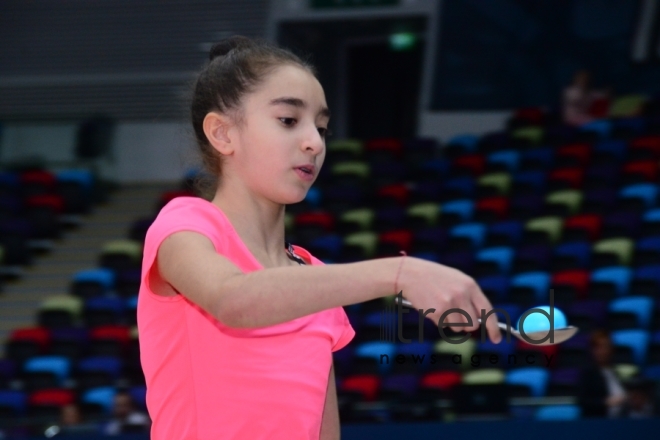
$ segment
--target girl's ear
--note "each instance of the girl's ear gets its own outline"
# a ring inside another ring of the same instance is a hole
[[[209,112],[203,120],[203,130],[211,146],[222,154],[227,155],[232,153],[234,149],[234,145],[231,145],[231,140],[228,133],[231,126],[230,118],[217,112]]]

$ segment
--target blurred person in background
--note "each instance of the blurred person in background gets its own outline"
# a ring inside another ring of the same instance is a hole
[[[639,419],[640,418],[649,418],[655,416],[655,406],[653,400],[655,386],[654,382],[641,376],[636,376],[626,384],[628,398],[624,410],[624,415],[629,418]]]
[[[124,391],[120,391],[115,396],[114,401],[113,418],[105,427],[103,432],[107,435],[117,435],[130,432],[146,432],[150,429],[151,422],[148,415],[136,409],[132,398],[128,392]]]
[[[615,418],[621,416],[627,399],[627,394],[621,380],[612,367],[612,360],[614,349],[609,332],[599,329],[592,332],[589,345],[592,359],[592,363],[584,368],[581,373],[578,403],[582,410],[583,417],[606,417]]]
[[[608,92],[593,89],[591,85],[591,74],[587,69],[582,69],[577,71],[574,75],[572,83],[564,89],[562,99],[562,113],[563,119],[566,124],[577,126],[590,122],[599,117],[602,111],[597,110],[605,104],[608,100]]]

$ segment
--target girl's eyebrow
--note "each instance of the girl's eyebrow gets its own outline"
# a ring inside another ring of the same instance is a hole
[[[306,103],[301,99],[293,97],[280,97],[274,99],[270,101],[270,105],[276,105],[283,104],[303,109],[307,107]],[[317,115],[321,115],[330,118],[330,110],[326,107],[321,107]]]

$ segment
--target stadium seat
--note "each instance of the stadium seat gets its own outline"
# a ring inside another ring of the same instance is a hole
[[[499,151],[492,153],[487,156],[487,160],[488,166],[494,166],[501,167],[506,170],[510,172],[515,172],[518,168],[520,161],[520,152],[513,150],[505,150],[503,151]]]
[[[485,248],[478,251],[476,257],[477,262],[490,263],[495,265],[496,269],[495,273],[491,273],[488,275],[493,275],[497,273],[506,274],[510,271],[514,255],[513,248],[501,246],[503,247],[499,247]]]
[[[71,286],[71,293],[76,296],[82,298],[89,298],[106,295],[114,287],[115,277],[115,272],[107,268],[98,268],[79,271],[74,274]]]
[[[645,95],[629,94],[618,97],[614,99],[610,107],[608,115],[610,118],[631,117],[640,115],[644,104],[647,99]]]
[[[483,245],[485,237],[486,229],[485,225],[478,223],[463,223],[452,228],[450,232],[450,237],[460,238],[461,237],[466,238],[470,240],[474,248],[479,248]]]
[[[536,271],[523,273],[516,275],[511,278],[510,291],[509,296],[512,301],[523,304],[527,304],[545,300],[548,294],[550,285],[550,275],[545,272]]]
[[[591,280],[589,296],[594,299],[598,298],[611,299],[617,296],[627,295],[632,274],[629,268],[621,266],[612,266],[594,270],[591,274]]]
[[[505,275],[492,275],[483,277],[477,279],[477,283],[488,298],[493,303],[502,301],[506,299],[508,295],[509,283],[509,277]]]
[[[637,319],[636,327],[639,328],[648,329],[650,325],[652,316],[652,312],[654,309],[654,302],[652,298],[641,296],[627,296],[629,297],[616,298],[610,302],[609,308],[610,312],[626,312],[634,314]]]
[[[543,217],[537,217],[526,222],[525,227],[526,234],[522,238],[533,238],[529,233],[534,233],[534,235],[544,236],[548,243],[556,243],[561,237],[563,225],[563,220],[561,217],[551,216],[547,216]]]
[[[68,358],[61,356],[45,355],[43,356],[37,356],[26,360],[23,369],[26,380],[31,383],[27,387],[34,390],[37,386],[43,388],[64,386],[64,381],[69,378],[71,367],[71,362]],[[43,384],[53,384],[48,386]]]
[[[616,330],[611,333],[611,338],[614,345],[628,347],[633,351],[634,360],[636,365],[640,366],[644,364],[649,341],[649,335],[648,331],[639,329],[625,329],[623,330]]]
[[[529,388],[533,397],[542,397],[546,395],[546,391],[549,378],[549,373],[546,368],[538,367],[524,367],[511,370],[507,372],[505,380],[507,384],[516,385],[523,385]]]
[[[577,242],[566,243],[560,244],[554,248],[553,265],[552,263],[553,269],[557,271],[570,269],[585,268],[589,266],[591,251],[591,243],[577,241]]]
[[[116,390],[114,387],[97,387],[84,391],[81,396],[81,402],[85,403],[98,405],[103,408],[105,415],[111,416],[114,405],[114,401]]]
[[[550,405],[539,407],[535,414],[535,419],[541,421],[567,421],[580,419],[581,415],[581,411],[580,406],[568,404],[564,404],[560,405]]]
[[[658,186],[650,183],[640,183],[636,184],[630,185],[621,189],[619,194],[621,198],[626,198],[639,199],[643,202],[645,210],[655,207],[658,193]]]
[[[498,368],[493,368],[489,367],[478,370],[473,370],[463,373],[462,378],[462,384],[471,385],[475,385],[498,384],[505,383],[506,375],[505,370]]]
[[[523,233],[523,225],[521,222],[514,220],[510,220],[492,224],[488,226],[488,229],[486,235],[486,245],[491,246],[499,246],[503,245],[508,246],[514,246],[519,243]]]

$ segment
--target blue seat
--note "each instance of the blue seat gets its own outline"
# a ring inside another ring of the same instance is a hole
[[[510,271],[514,255],[513,248],[501,246],[503,247],[496,247],[483,249],[477,252],[476,259],[480,261],[488,261],[497,263],[500,267],[500,271],[505,274]]]
[[[449,169],[451,164],[448,160],[440,158],[435,158],[430,160],[426,160],[418,164],[417,167],[421,170],[425,170],[437,174],[438,177],[445,175]]]
[[[650,336],[648,331],[639,329],[626,329],[624,330],[617,330],[612,332],[611,338],[614,345],[629,347],[633,352],[636,365],[644,365]]]
[[[548,273],[540,271],[536,271],[530,272],[521,273],[512,277],[511,282],[511,288],[530,288],[534,293],[535,297],[538,301],[542,301],[547,297],[549,290],[551,277]]]
[[[425,251],[427,252],[413,252],[409,255],[422,259],[429,261],[438,262],[440,261],[440,259],[439,254],[435,252]]]
[[[95,356],[93,357],[88,357],[80,360],[77,365],[77,369],[80,371],[92,372],[91,371],[107,373],[115,379],[118,379],[122,371],[123,363],[121,359],[111,356]]]
[[[512,303],[502,303],[493,305],[493,310],[498,309],[502,310],[509,316],[511,327],[514,328],[517,326],[517,322],[522,314],[522,309],[520,305]],[[505,317],[502,313],[498,312],[496,314],[501,322],[506,323]],[[491,316],[487,319],[493,319]],[[486,313],[491,312],[487,310]]]
[[[355,356],[372,358],[376,360],[380,372],[385,373],[389,371],[394,361],[394,357],[396,353],[396,347],[395,343],[378,341],[373,341],[369,342],[365,342],[357,346],[354,352]],[[381,364],[381,356],[388,356],[383,358]]]
[[[94,282],[98,283],[103,286],[107,289],[113,288],[115,279],[115,273],[111,269],[103,268],[97,268],[95,269],[91,269],[79,271],[74,274],[73,279],[74,282]]]
[[[133,295],[135,296],[130,297],[125,300],[125,307],[130,310],[135,310],[137,307],[138,299],[138,295]]]
[[[99,387],[90,389],[84,392],[81,397],[81,402],[96,404],[100,405],[104,410],[107,416],[111,414],[114,406],[114,401],[116,390],[114,387],[108,386],[106,387]]]
[[[654,365],[644,368],[643,373],[644,377],[651,379],[655,381],[660,381],[660,365]]]
[[[522,160],[527,161],[532,161],[540,163],[547,164],[548,169],[554,164],[555,156],[555,149],[548,147],[540,147],[538,148],[530,149],[523,152],[520,156]],[[541,172],[541,175],[545,176]]]
[[[466,152],[474,152],[476,151],[479,138],[477,135],[471,134],[460,134],[462,135],[457,135],[451,138],[447,144],[447,146],[460,146]]]
[[[85,309],[90,310],[101,310],[112,311],[119,315],[124,312],[125,306],[125,300],[115,297],[97,297],[95,298],[90,298],[86,299],[84,305]]]
[[[619,160],[623,160],[627,153],[627,142],[623,140],[603,140],[595,144],[594,151],[597,152],[610,154]]]
[[[24,368],[24,372],[48,372],[53,373],[60,385],[63,385],[64,381],[69,378],[71,366],[71,360],[63,356],[48,355],[46,356],[38,356],[30,358],[25,361]]]
[[[607,139],[610,135],[612,129],[612,125],[610,120],[604,119],[600,119],[582,125],[578,128],[582,131],[594,132],[602,139]]]
[[[24,392],[16,390],[0,390],[0,407],[8,408],[12,408],[16,416],[20,416],[24,414],[27,406],[27,396]]]
[[[442,204],[441,207],[440,215],[449,214],[449,213],[454,214],[460,215],[463,221],[468,221],[472,218],[474,210],[474,201],[467,199],[460,199],[458,200],[453,200]]]
[[[91,191],[93,190],[94,180],[93,174],[88,170],[84,170],[73,169],[69,170],[63,170],[56,173],[56,180],[60,182],[74,182],[79,184],[84,187],[88,195],[91,195]]]
[[[640,267],[634,270],[633,275],[634,280],[644,280],[653,281],[660,286],[660,264],[649,265]]]
[[[524,226],[521,221],[513,220],[508,221],[500,222],[490,225],[488,232],[489,235],[504,235],[509,237],[509,241],[511,245],[515,245],[519,242],[524,230]]]
[[[619,191],[619,196],[623,198],[635,198],[642,199],[645,203],[647,209],[655,207],[658,193],[658,186],[650,183],[639,183],[624,187]]]
[[[545,397],[547,385],[549,378],[549,373],[547,369],[540,367],[525,367],[511,370],[506,373],[505,380],[506,384],[519,385],[524,385],[530,387],[532,397]]]
[[[510,172],[517,171],[520,160],[520,152],[513,150],[496,151],[487,156],[487,162],[495,164],[504,164]]]
[[[651,321],[653,310],[654,302],[652,298],[643,296],[630,296],[628,297],[616,298],[611,301],[609,305],[609,310],[612,312],[625,312],[634,313],[637,317],[638,321],[638,325],[642,328],[648,329]]]
[[[308,191],[304,200],[311,206],[314,207],[318,207],[321,205],[322,199],[322,194],[321,190],[317,187],[311,187]]]
[[[628,117],[626,118],[621,118],[612,120],[613,128],[618,129],[624,129],[629,130],[635,133],[636,135],[643,134],[646,129],[646,120],[642,117]]]
[[[612,266],[595,270],[591,274],[591,282],[610,283],[616,286],[618,295],[625,295],[628,291],[632,275],[631,271],[628,267],[620,266]]]
[[[406,335],[406,337],[412,340],[408,343],[400,343],[396,344],[396,355],[402,354],[403,355],[412,355],[425,356],[425,359],[431,356],[433,348],[433,343],[426,341],[419,342],[416,337],[418,335]]]
[[[554,254],[558,256],[574,257],[577,261],[578,267],[588,267],[592,250],[592,245],[587,242],[571,242],[561,244],[555,247]]]
[[[128,391],[133,400],[139,409],[146,410],[146,386],[132,386]]]
[[[469,176],[464,176],[462,177],[458,177],[448,180],[444,183],[443,190],[447,190],[456,191],[461,193],[463,197],[471,197],[475,194],[476,184],[473,178]]]
[[[509,277],[505,275],[495,275],[478,278],[477,283],[483,292],[488,296],[492,303],[494,299],[498,301],[501,301],[505,299],[509,288]]]
[[[635,246],[635,250],[654,251],[660,251],[660,236],[656,236],[652,237],[649,237],[638,240]]]
[[[535,414],[535,420],[546,421],[552,420],[555,421],[560,421],[578,420],[581,416],[581,410],[579,406],[571,404],[563,404],[559,405],[551,405],[539,407]]]
[[[338,234],[328,234],[316,238],[311,241],[310,246],[316,249],[324,249],[330,255],[335,259],[340,256],[343,245],[343,237]]]
[[[515,343],[508,344],[505,339],[498,344],[494,343],[488,339],[482,342],[479,338],[476,348],[477,352],[484,353],[494,353],[506,357],[511,354],[515,353]]]
[[[456,226],[452,228],[450,232],[450,236],[457,237],[465,237],[470,238],[472,242],[474,247],[477,248],[481,247],[483,245],[485,238],[486,228],[484,224],[480,223],[464,223]]]
[[[660,222],[660,208],[656,208],[648,211],[643,215],[643,221],[648,222]]]
[[[513,175],[513,183],[522,183],[527,184],[533,186],[537,190],[541,191],[545,188],[546,180],[546,173],[543,171],[534,170],[530,171],[519,172]]]

